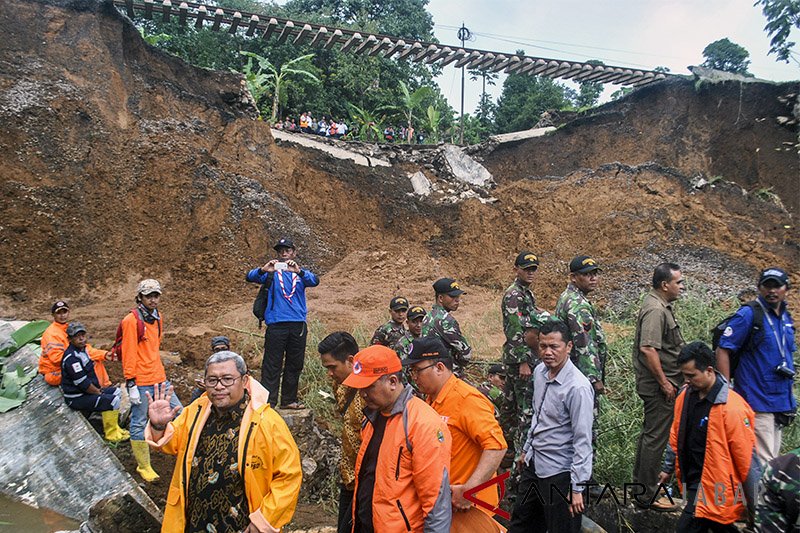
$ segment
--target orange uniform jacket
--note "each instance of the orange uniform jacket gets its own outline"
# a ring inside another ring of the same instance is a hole
[[[747,499],[749,505],[755,504],[756,485],[760,476],[760,466],[755,454],[754,413],[744,399],[729,387],[727,382],[719,374],[717,379],[723,379],[723,385],[715,397],[709,414],[705,455],[701,477],[702,497],[699,488],[695,513],[695,517],[708,519],[723,524],[730,524],[739,519],[744,510],[743,499]],[[688,388],[685,388],[676,399],[673,422],[671,427],[670,442],[672,449],[676,451],[675,466],[678,483],[683,486],[679,459],[684,446],[686,420],[689,414],[683,410]]]
[[[451,447],[451,437],[446,425],[438,414],[422,400],[414,396],[412,387],[407,386],[391,409],[378,455],[376,468],[372,510],[374,531],[384,533],[406,532],[449,533],[452,513],[449,471]],[[355,524],[358,489],[358,475],[365,452],[373,433],[372,421],[379,414],[374,411],[366,410],[367,419],[362,429],[362,442],[356,462],[356,483],[353,503],[353,519]]]
[[[494,408],[490,400],[476,389],[453,375],[445,383],[435,399],[430,404],[445,420],[452,436],[451,475],[451,484],[458,485],[466,483],[474,471],[484,450],[506,450],[507,446],[502,430],[494,415]],[[477,493],[476,497],[496,508],[499,502],[498,487],[493,485]],[[489,511],[479,507],[483,511],[491,515]]]
[[[139,342],[138,333],[137,317],[131,311],[122,321],[122,363],[125,380],[134,379],[137,386],[148,386],[166,382],[166,374],[160,356],[160,345],[163,332],[163,315],[159,314],[159,319],[152,323],[145,322],[145,329],[143,338]]]
[[[54,321],[44,332],[41,339],[41,353],[39,361],[39,373],[44,375],[45,381],[52,386],[59,386],[61,382],[61,364],[64,352],[69,345],[68,337],[66,331],[68,324],[60,324]],[[106,351],[93,348],[88,343],[85,350],[95,364],[94,368],[101,387],[109,387],[111,383],[104,365]]]
[[[237,464],[241,466],[243,480],[250,513],[250,520],[260,531],[276,533],[291,520],[295,510],[302,481],[302,473],[299,450],[285,422],[267,403],[269,393],[254,378],[249,378],[246,386],[251,398],[243,416],[238,436],[238,457]],[[183,410],[167,428],[160,440],[155,443],[150,425],[145,427],[145,439],[151,447],[155,447],[168,454],[178,455],[167,498],[161,533],[181,533],[185,530],[186,480],[190,479],[194,456],[201,432],[209,416],[211,407],[207,394],[203,395]]]

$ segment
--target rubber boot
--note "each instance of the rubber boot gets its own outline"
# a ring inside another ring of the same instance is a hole
[[[120,427],[118,423],[119,417],[119,410],[111,410],[109,411],[103,411],[102,416],[105,439],[110,442],[121,442],[129,439],[130,435],[128,431]]]
[[[150,453],[149,446],[146,441],[131,440],[131,448],[138,465],[136,470],[146,482],[152,482],[159,478],[159,476],[152,468],[150,462]]]

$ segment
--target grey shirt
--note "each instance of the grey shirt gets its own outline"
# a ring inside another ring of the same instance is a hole
[[[573,486],[572,490],[577,492],[583,489],[577,484],[589,481],[592,469],[592,446],[591,442],[594,395],[592,387],[587,378],[568,359],[555,378],[549,379],[548,368],[541,362],[534,370],[533,421],[523,450],[527,465],[533,458],[536,475],[541,478],[550,477],[563,472],[570,472]]]

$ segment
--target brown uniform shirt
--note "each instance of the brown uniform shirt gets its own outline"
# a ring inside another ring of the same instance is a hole
[[[677,361],[680,351],[684,344],[679,325],[674,316],[671,303],[666,302],[656,291],[651,289],[644,300],[638,316],[634,346],[633,360],[637,381],[637,393],[645,395],[657,394],[661,388],[655,378],[646,365],[645,357],[639,349],[643,346],[648,346],[657,350],[663,372],[668,380],[678,388],[684,382]]]
[[[339,466],[342,482],[347,490],[353,490],[355,485],[355,462],[361,443],[361,428],[364,417],[363,410],[365,406],[364,401],[358,391],[343,385],[338,385],[334,391],[338,411],[343,416],[342,439],[342,451]],[[355,392],[353,399],[344,411],[345,405],[350,396],[349,391]]]

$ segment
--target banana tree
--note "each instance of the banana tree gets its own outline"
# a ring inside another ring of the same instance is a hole
[[[374,113],[368,111],[353,104],[348,104],[350,117],[357,127],[358,133],[358,138],[363,141],[376,141],[381,138],[382,131],[381,124],[383,116],[379,117]]]
[[[288,61],[277,68],[266,58],[255,53],[247,51],[239,52],[249,58],[243,74],[256,102],[271,89],[272,93],[272,108],[270,122],[274,123],[277,117],[279,102],[286,89],[291,82],[290,76],[306,77],[316,83],[320,81],[314,74],[301,68],[295,68],[296,65],[312,58],[315,54],[307,54]],[[253,70],[253,59],[258,65],[258,70]]]
[[[406,121],[408,130],[412,129],[416,111],[420,108],[423,101],[433,95],[433,91],[431,88],[424,86],[417,89],[412,93],[404,82],[400,80],[399,84],[401,91],[401,96],[399,104],[386,105],[379,108],[396,114],[400,116]]]

